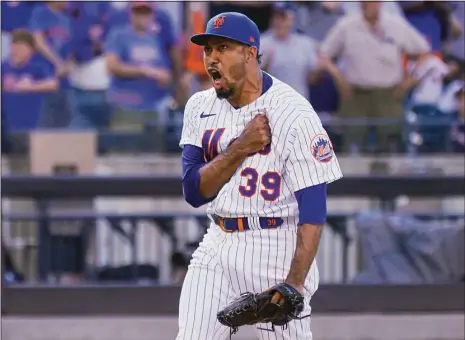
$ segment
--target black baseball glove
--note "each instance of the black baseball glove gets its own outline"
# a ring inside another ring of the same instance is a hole
[[[301,293],[287,283],[281,283],[261,293],[255,294],[249,292],[241,294],[241,296],[223,309],[217,315],[218,321],[222,324],[231,328],[231,333],[234,334],[240,326],[247,325],[254,325],[258,323],[271,323],[273,331],[275,326],[280,326],[285,327],[290,320],[303,318],[298,316],[304,310],[304,299]],[[279,292],[284,302],[282,305],[272,302],[273,295]]]

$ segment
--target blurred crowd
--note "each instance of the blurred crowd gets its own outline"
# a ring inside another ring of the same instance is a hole
[[[345,152],[403,152],[413,145],[416,150],[427,152],[463,152],[465,148],[465,98],[464,3],[443,1],[342,2],[322,1],[292,2],[191,2],[93,1],[2,1],[1,21],[2,39],[2,132],[21,132],[39,128],[48,129],[92,129],[122,133],[150,131],[150,138],[162,151],[164,145],[170,143],[169,134],[179,134],[182,123],[182,108],[191,94],[212,86],[203,66],[203,51],[188,41],[190,34],[202,31],[209,17],[224,11],[237,11],[246,14],[256,22],[263,34],[261,44],[263,69],[292,86],[312,103],[330,133],[336,148]]]

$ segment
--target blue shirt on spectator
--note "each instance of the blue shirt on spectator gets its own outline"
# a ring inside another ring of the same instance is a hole
[[[71,40],[71,29],[70,20],[65,13],[54,11],[47,5],[41,5],[34,8],[30,21],[30,29],[33,33],[42,32],[44,35],[50,47],[65,61],[69,56],[69,52]],[[60,89],[66,88],[69,84],[66,78],[65,78],[60,81]],[[50,64],[48,61],[45,62]]]
[[[33,10],[38,1],[1,1],[1,27],[2,31],[10,32],[16,29],[23,28],[25,29],[29,27],[29,21]]]
[[[105,48],[105,53],[113,53],[120,57],[121,63],[137,66],[147,66],[169,68],[169,60],[162,50],[161,43],[158,35],[151,32],[142,33],[138,33],[129,25],[122,27],[118,27],[111,31],[107,40]],[[143,77],[137,78],[123,78],[113,77],[109,94],[109,99],[111,103],[120,107],[137,110],[154,110],[157,103],[169,94],[170,89],[158,85],[155,80]]]
[[[53,78],[53,70],[45,65],[37,55],[24,65],[20,66],[12,65],[8,60],[2,63],[2,90],[1,94],[2,102],[2,113],[7,122],[9,131],[20,130],[28,130],[36,128],[38,123],[41,110],[42,102],[44,95],[40,93],[19,93],[15,91],[16,84],[20,81],[28,78],[34,81],[39,81]]]
[[[168,54],[170,49],[177,44],[177,39],[175,35],[175,31],[170,17],[163,9],[155,8],[153,14],[153,32],[159,36],[164,52]],[[110,13],[108,24],[110,28],[125,26],[130,22],[130,9],[122,10],[118,10],[113,8]]]
[[[73,34],[71,43],[70,52],[77,63],[82,63],[89,61],[102,54],[103,45],[108,29],[107,21],[110,8],[109,3],[104,1],[80,2],[75,2],[69,3],[68,12],[71,19],[71,25]]]

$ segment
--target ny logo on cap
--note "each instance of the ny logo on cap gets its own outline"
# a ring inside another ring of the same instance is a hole
[[[219,17],[216,17],[213,23],[213,27],[216,29],[220,28],[224,23],[225,19],[225,16],[220,16],[222,17],[217,16]]]

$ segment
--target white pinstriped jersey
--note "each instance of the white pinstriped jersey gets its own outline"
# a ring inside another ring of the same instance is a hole
[[[181,147],[188,144],[203,148],[206,160],[209,161],[226,149],[231,142],[240,135],[249,121],[258,113],[265,113],[268,118],[272,134],[272,144],[260,152],[249,156],[220,191],[215,200],[210,203],[206,213],[225,217],[295,217],[297,224],[298,206],[294,193],[301,189],[323,183],[329,183],[342,177],[341,169],[326,132],[319,118],[308,101],[288,85],[273,77],[273,85],[253,103],[236,110],[227,100],[218,98],[213,88],[193,95],[189,100],[185,109],[183,130],[180,143]]]

